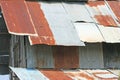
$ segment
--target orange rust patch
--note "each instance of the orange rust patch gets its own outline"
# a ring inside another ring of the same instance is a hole
[[[95,19],[99,22],[99,24],[106,26],[117,26],[117,25],[111,16],[107,15],[106,16],[104,15],[95,15]]]
[[[35,40],[36,42],[37,41],[37,43],[37,45],[39,41],[40,42],[39,44],[42,44],[55,45],[55,41],[53,35],[51,31],[48,23],[42,10],[40,7],[40,3],[39,5],[38,2],[27,2],[27,4],[31,17],[32,20],[35,27],[33,28],[35,28],[38,35],[38,39],[36,39],[36,36],[34,39],[34,36],[30,36],[30,38],[32,42],[32,44],[36,44]],[[37,40],[39,39],[39,40],[38,42]]]
[[[3,12],[3,15],[5,19],[5,21],[7,25],[8,31],[14,33],[18,33],[22,35],[25,34],[35,34],[34,27],[29,16],[29,14],[27,10],[27,8],[24,1],[19,0],[17,1],[7,1],[3,0],[5,1],[1,1],[1,8]]]
[[[97,1],[95,2],[88,2],[87,5],[89,5],[91,7],[97,7],[99,5],[100,6],[101,5],[105,5],[104,1]]]
[[[120,24],[120,11],[119,13],[120,9],[120,2],[118,1],[108,1],[109,4],[112,10],[118,19]]]
[[[70,72],[65,74],[67,74],[67,75],[73,78],[77,78],[77,77],[81,78],[85,78],[87,80],[94,80],[94,78],[93,77],[88,75],[87,73],[79,72]]]
[[[84,73],[83,73],[78,74],[82,77],[86,78],[88,80],[94,80],[94,78],[93,77],[88,75]]]
[[[62,72],[63,71],[57,70],[41,70],[42,73],[51,80],[73,80]]]
[[[110,74],[110,72],[93,72],[93,74]]]

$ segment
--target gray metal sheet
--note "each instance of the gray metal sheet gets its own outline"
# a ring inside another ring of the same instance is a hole
[[[103,42],[104,40],[99,30],[95,24],[93,23],[74,23],[75,27],[77,31],[81,41],[88,42]]]
[[[71,21],[75,22],[78,21],[89,22],[93,22],[93,20],[90,15],[85,5],[85,3],[77,2],[78,3],[73,2],[75,3],[71,2],[66,2],[68,3],[63,3],[64,7],[68,14],[71,19]]]
[[[100,25],[98,25],[101,32],[105,40],[105,42],[112,43],[120,43],[120,28],[111,27],[107,27]]]
[[[79,37],[77,33],[73,24],[69,18],[69,17],[64,8],[62,4],[60,3],[42,3],[44,2],[40,3],[41,5],[41,7],[46,18],[50,26],[50,30],[51,29],[55,39],[57,45],[64,45],[73,46],[71,45],[76,46],[84,46],[84,43],[80,41]]]
[[[10,67],[11,70],[17,75],[20,80],[50,80],[42,74],[39,70],[33,69],[19,68]]]

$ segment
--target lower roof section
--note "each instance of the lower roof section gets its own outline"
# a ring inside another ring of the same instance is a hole
[[[35,69],[19,68],[10,67],[10,68],[17,76],[20,80],[118,80],[118,75],[115,74],[110,71],[112,70],[107,71],[109,70],[83,70],[79,69],[73,70],[61,70],[49,69],[45,69],[41,70]]]

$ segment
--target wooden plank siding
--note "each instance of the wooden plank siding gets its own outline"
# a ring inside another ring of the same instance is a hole
[[[79,64],[80,68],[104,68],[103,56],[102,43],[88,43],[90,44],[87,43],[85,47],[79,47],[79,58],[80,56],[79,60],[80,58],[79,62],[80,60],[80,66]]]
[[[29,46],[31,45],[27,44],[27,67],[32,68],[37,68],[35,67],[40,68],[104,68],[103,56],[102,45],[101,43],[93,44],[89,43],[91,44],[87,44],[87,46],[83,47],[63,46],[53,46],[43,45],[39,45]]]
[[[10,49],[10,54],[11,52],[10,57],[10,66],[19,67],[26,67],[26,60],[25,47],[25,41],[24,36],[21,36],[11,35],[11,40],[10,44],[11,42]]]
[[[54,46],[52,50],[53,50],[54,62],[55,68],[78,68],[79,66],[79,56],[78,47],[72,47],[68,46],[70,47],[60,46]]]
[[[12,54],[13,56],[11,58],[13,62],[14,66],[16,65],[20,67],[36,68],[120,68],[119,61],[120,63],[120,56],[119,54],[120,50],[119,48],[120,44],[116,44],[100,43],[86,43],[86,45],[85,47],[63,46],[57,46],[39,45],[35,45],[31,46],[29,42],[27,37],[21,37],[12,35],[12,43],[11,45],[15,47],[11,47],[12,49]],[[18,60],[13,60],[16,59]]]

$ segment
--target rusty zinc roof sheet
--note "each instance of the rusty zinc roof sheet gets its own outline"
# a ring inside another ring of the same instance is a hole
[[[108,6],[104,1],[97,1],[95,2],[90,2],[87,4],[86,5],[91,15],[95,21],[96,23],[106,26],[118,26],[118,23],[117,22],[112,15],[114,13],[111,13],[111,11]],[[112,3],[111,1],[110,3]]]
[[[36,34],[37,35],[34,28],[34,24],[33,24],[30,16],[26,5],[25,2],[24,2],[20,0],[18,1],[3,1],[5,2],[1,1],[1,6],[2,10],[5,20],[9,33],[20,35],[35,35]]]
[[[120,5],[120,2],[118,1],[107,1],[107,2],[110,7],[112,11],[112,13],[115,13],[113,14],[117,17],[115,17],[118,23],[120,23],[120,12],[119,14],[120,8],[119,9]]]
[[[35,80],[118,80],[118,76],[111,72],[107,70],[78,70],[80,69],[74,70],[63,70],[43,69],[42,70],[32,69],[18,68],[10,67],[13,72],[17,75],[20,80],[32,80],[30,79]]]
[[[47,44],[51,45],[49,44],[54,45],[55,43],[55,42],[53,34],[50,29],[50,27],[41,9],[39,4],[35,2],[29,2],[25,3],[27,4],[29,11],[31,15],[32,20],[34,24],[34,26],[37,32],[38,36],[33,37],[35,36],[30,36],[30,38],[29,38],[31,42],[31,44],[39,44],[39,43],[43,44]]]

